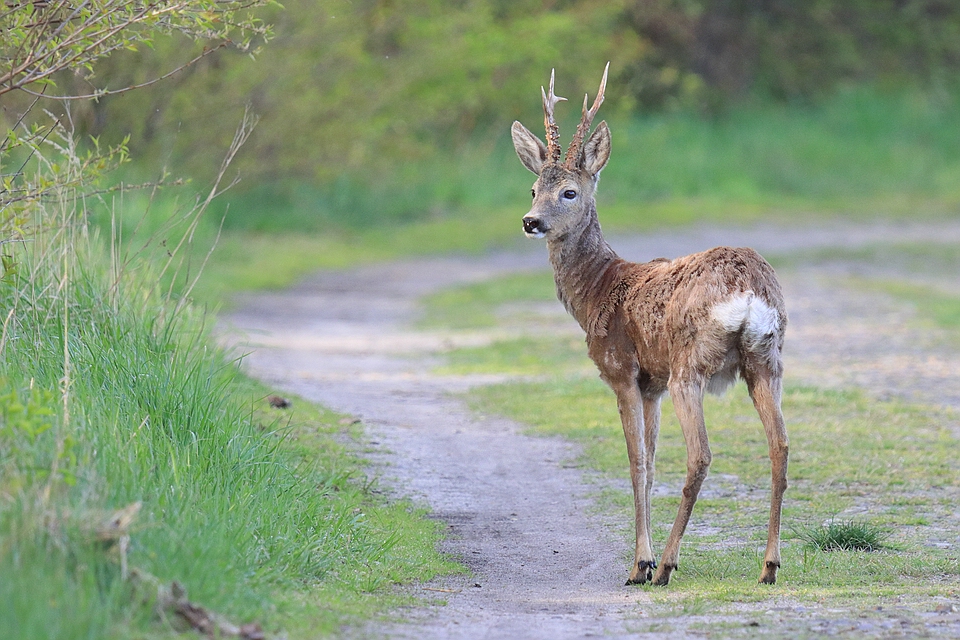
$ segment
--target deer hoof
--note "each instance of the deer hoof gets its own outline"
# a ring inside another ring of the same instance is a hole
[[[639,561],[627,582],[624,584],[627,586],[652,582],[654,569],[656,569],[657,565],[656,561]]]
[[[671,577],[672,571],[676,569],[677,565],[667,565],[665,564],[660,567],[657,572],[652,581],[655,586],[667,586]]]
[[[759,584],[769,584],[771,585],[776,583],[777,571],[780,565],[778,562],[768,561],[765,564],[759,580]]]

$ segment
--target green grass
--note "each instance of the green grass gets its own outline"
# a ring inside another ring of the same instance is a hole
[[[866,266],[880,266],[901,271],[905,274],[946,274],[960,269],[960,246],[947,242],[894,242],[886,244],[873,244],[857,248],[844,248],[834,247],[774,256],[775,266],[791,266],[807,262],[819,263],[830,262],[838,262]]]
[[[530,338],[525,337],[509,340],[499,340],[485,347],[458,348],[446,354],[444,365],[439,368],[438,373],[467,374],[491,374],[504,373],[516,375],[543,376],[557,371],[580,372],[593,372],[594,366],[585,353],[586,349],[584,340],[580,337]]]
[[[488,328],[504,321],[503,306],[513,302],[556,302],[555,284],[552,273],[546,270],[515,274],[471,285],[448,288],[425,297],[422,301],[422,316],[420,327],[444,327],[456,329],[467,329]]]
[[[843,551],[877,551],[884,548],[889,534],[877,525],[858,520],[832,521],[820,526],[796,529],[792,533],[793,537],[803,540],[813,549],[824,551],[838,550]]]
[[[283,288],[306,274],[319,269],[338,269],[394,259],[447,254],[476,254],[493,248],[511,246],[525,239],[520,232],[520,214],[506,209],[487,213],[478,233],[476,221],[463,217],[449,217],[382,228],[360,229],[332,229],[327,232],[308,234],[287,230],[275,233],[232,231],[223,234],[194,292],[194,297],[201,302],[218,302],[234,291]]]
[[[947,294],[934,287],[896,280],[882,280],[861,283],[863,287],[889,294],[914,306],[921,317],[927,319],[942,328],[955,330],[960,329],[960,296]]]
[[[841,92],[817,106],[756,104],[735,109],[724,117],[711,121],[683,113],[640,119],[614,129],[614,146],[611,164],[603,173],[608,196],[619,200],[650,200],[676,198],[702,198],[777,208],[780,201],[790,209],[801,203],[818,204],[817,210],[841,211],[849,209],[865,211],[883,197],[924,200],[933,199],[956,203],[960,190],[959,155],[955,146],[960,132],[953,100],[915,94],[892,94],[860,88]]]
[[[176,275],[166,274],[162,286],[177,292],[186,291],[200,275],[190,292],[192,300],[211,308],[229,303],[229,295],[238,291],[276,289],[288,286],[306,274],[319,269],[337,269],[386,260],[449,253],[479,253],[492,248],[513,246],[525,240],[520,230],[520,213],[507,208],[485,212],[482,224],[466,216],[447,216],[401,224],[355,228],[331,223],[322,229],[308,227],[306,232],[292,225],[268,230],[219,228],[220,220],[211,210],[202,215],[191,243],[177,255],[183,266]],[[124,256],[136,264],[165,259],[165,252],[176,246],[190,217],[194,200],[186,193],[171,190],[157,194],[131,192],[117,198],[112,209],[93,213],[92,220],[104,238],[114,235],[124,242],[127,249]]]
[[[830,263],[847,266],[850,271],[849,283],[851,287],[883,293],[909,304],[914,308],[920,321],[939,327],[955,334],[960,327],[960,292],[955,286],[960,279],[960,245],[944,242],[876,244],[856,249],[831,248],[797,252],[770,258],[775,267],[790,268],[808,262],[821,264]],[[953,289],[946,290],[952,283]]]
[[[402,602],[392,585],[422,580],[458,569],[435,550],[442,531],[411,503],[384,501],[348,442],[360,434],[338,422],[341,417],[297,400],[293,412],[270,411],[262,400],[268,390],[244,378],[233,363],[212,345],[204,317],[161,296],[149,283],[158,281],[151,266],[135,261],[119,273],[95,241],[78,234],[51,243],[41,238],[18,254],[18,275],[0,283],[0,307],[6,310],[0,365],[0,609],[0,625],[11,638],[119,638],[170,633],[121,578],[117,556],[91,541],[90,527],[107,513],[140,500],[144,504],[132,528],[129,564],[168,583],[174,579],[186,586],[191,600],[240,623],[258,620],[270,631],[290,630],[299,636],[334,635],[345,621],[366,619]]]

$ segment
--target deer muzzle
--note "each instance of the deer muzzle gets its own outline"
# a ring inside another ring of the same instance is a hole
[[[529,237],[540,238],[545,235],[546,230],[542,225],[541,219],[528,215],[522,219],[524,233]]]

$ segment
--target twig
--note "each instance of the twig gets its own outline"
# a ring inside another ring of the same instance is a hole
[[[138,84],[114,90],[102,90],[90,94],[65,96],[42,96],[51,100],[62,101],[93,99],[98,99],[102,97],[121,94],[130,91],[146,87],[168,78],[193,65],[208,55],[226,46],[232,42],[227,40],[212,48],[205,48],[203,52],[191,60],[163,75],[148,81]],[[20,87],[20,90],[32,96],[40,96],[44,94],[35,92],[24,87]]]
[[[251,112],[251,107],[247,104],[244,114],[212,186],[204,201],[197,207],[189,226],[171,253],[171,259],[161,270],[158,279],[162,278],[172,262],[173,256],[177,255],[184,246],[192,244],[195,233],[202,215],[214,198],[222,194],[237,183],[238,178],[234,179],[228,186],[221,190],[219,187],[230,164],[257,124],[257,119]],[[167,295],[172,295],[175,278],[173,278]],[[176,271],[183,263],[182,257]],[[177,306],[177,311],[182,305],[182,301]]]
[[[13,175],[14,179],[22,174],[23,170],[36,153],[38,147],[44,143],[52,132],[54,131],[56,127],[60,125],[60,121],[58,118],[45,134],[38,144],[31,144],[31,150],[27,157],[21,165],[19,169]],[[10,191],[7,189],[1,189],[0,194]]]
[[[0,143],[0,152],[6,151],[8,145],[10,141],[10,134],[14,131],[19,128],[28,115],[33,109],[42,97],[43,97],[47,87],[46,84],[43,89],[27,109],[22,112],[16,122],[9,128],[3,143]]]
[[[4,350],[7,337],[7,333],[8,325],[14,314],[16,310],[16,304],[10,310],[3,324],[2,331],[0,334],[0,355],[2,355]]]

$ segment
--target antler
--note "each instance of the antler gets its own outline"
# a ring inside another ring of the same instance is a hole
[[[559,139],[559,129],[554,118],[554,108],[557,102],[566,100],[566,98],[556,96],[554,92],[555,70],[551,70],[551,75],[549,87],[549,97],[541,86],[544,112],[544,122],[546,131],[548,155],[548,162],[559,163],[561,151]]]
[[[597,96],[591,108],[587,110],[588,94],[585,94],[581,120],[577,127],[576,131],[566,153],[564,164],[567,169],[574,169],[578,161],[584,140],[589,132],[592,122],[604,99],[605,87],[610,63],[608,62],[605,68],[598,92]]]

